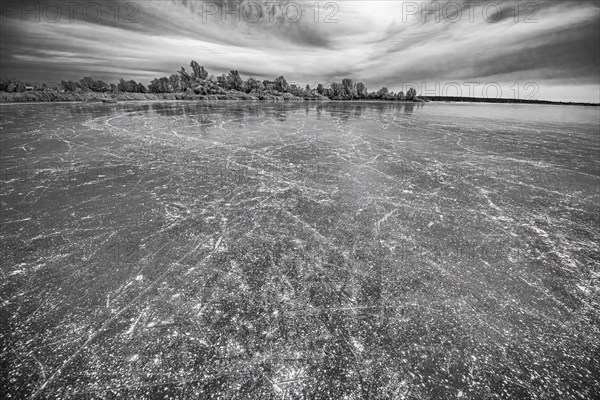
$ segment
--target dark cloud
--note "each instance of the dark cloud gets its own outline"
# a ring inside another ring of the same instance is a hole
[[[411,79],[423,80],[450,79],[473,79],[520,72],[523,77],[529,79],[565,79],[575,77],[587,77],[592,81],[597,81],[600,74],[599,25],[596,21],[579,26],[575,26],[549,33],[543,37],[528,40],[521,43],[519,48],[515,48],[510,45],[492,45],[488,47],[468,49],[461,53],[442,57],[428,56],[423,60],[418,69],[403,70],[403,75],[410,74]],[[541,77],[537,77],[529,72],[536,72],[543,69],[547,72]]]

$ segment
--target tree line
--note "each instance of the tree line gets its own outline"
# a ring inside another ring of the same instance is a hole
[[[259,80],[249,76],[245,81],[237,70],[232,70],[227,74],[217,76],[211,75],[193,59],[190,64],[191,71],[187,72],[183,66],[174,74],[153,79],[147,88],[141,83],[131,80],[120,79],[118,83],[107,83],[101,80],[95,80],[90,77],[85,77],[79,81],[62,81],[58,84],[37,84],[33,85],[14,79],[0,78],[0,91],[11,92],[21,92],[26,90],[27,86],[31,86],[36,90],[56,89],[68,92],[86,91],[99,92],[158,93],[185,93],[201,95],[220,95],[235,91],[257,96],[289,94],[299,97],[308,98],[328,98],[332,100],[396,100],[413,101],[418,99],[416,90],[412,87],[405,93],[401,91],[394,93],[383,87],[376,92],[369,92],[366,86],[361,82],[354,83],[352,79],[346,78],[339,82],[333,82],[327,87],[320,83],[311,88],[309,84],[303,88],[297,85],[288,83],[284,76],[280,76],[273,80]]]

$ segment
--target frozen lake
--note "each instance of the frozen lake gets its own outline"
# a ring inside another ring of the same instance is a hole
[[[0,105],[1,207],[0,333],[2,374],[0,390],[17,399],[42,389],[41,398],[78,397],[194,398],[211,392],[226,398],[343,398],[589,398],[600,391],[600,127],[598,107],[487,104],[309,103],[163,103]]]

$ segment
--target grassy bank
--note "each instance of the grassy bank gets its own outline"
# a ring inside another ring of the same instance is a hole
[[[62,92],[52,90],[48,91],[41,91],[19,92],[14,93],[8,92],[0,92],[0,103],[43,102],[92,102],[106,100],[129,101],[152,100],[257,100],[280,101],[301,101],[308,100],[325,101],[330,100],[325,97],[317,95],[315,96],[299,97],[289,93],[285,93],[276,95],[272,94],[265,94],[257,95],[234,91],[223,94],[213,95],[200,95],[185,93],[138,93],[116,92],[96,93],[98,92]]]

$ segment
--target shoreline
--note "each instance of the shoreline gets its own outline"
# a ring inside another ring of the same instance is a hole
[[[323,96],[300,97],[287,93],[258,95],[241,92],[232,92],[216,95],[199,95],[182,92],[176,93],[99,93],[95,92],[63,93],[56,91],[31,91],[29,92],[0,92],[0,104],[26,104],[63,103],[96,103],[113,104],[123,102],[158,101],[216,101],[283,102],[339,102],[362,103],[409,103],[413,104],[426,103],[462,103],[507,104],[563,105],[594,107],[600,106],[600,104],[579,102],[565,102],[538,100],[506,99],[500,98],[481,98],[427,97],[418,101],[362,99],[342,100],[333,100]]]
[[[474,103],[497,104],[523,104],[546,105],[561,105],[584,106],[600,106],[600,103],[573,102],[542,100],[521,99],[499,98],[490,98],[468,97],[454,97],[432,96],[428,96],[427,98],[430,102],[443,103]]]

